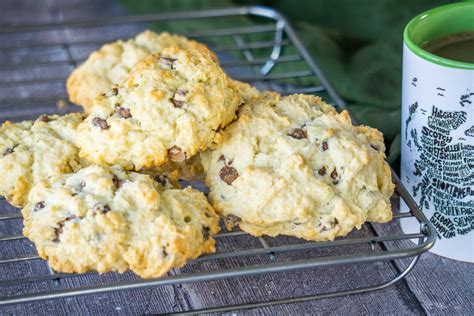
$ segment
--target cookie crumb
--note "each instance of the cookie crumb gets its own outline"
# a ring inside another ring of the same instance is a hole
[[[61,110],[66,108],[68,104],[66,103],[68,102],[63,99],[58,99],[60,100],[57,100],[56,104],[57,108]]]

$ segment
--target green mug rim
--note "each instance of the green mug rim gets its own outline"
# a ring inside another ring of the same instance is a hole
[[[474,63],[463,62],[449,59],[438,56],[427,51],[423,49],[418,45],[414,43],[410,37],[410,35],[413,30],[419,22],[434,14],[437,14],[451,8],[458,7],[465,7],[474,8],[474,2],[459,2],[445,5],[431,9],[420,14],[413,18],[407,25],[404,30],[404,42],[413,53],[424,59],[440,65],[455,68],[474,70]]]

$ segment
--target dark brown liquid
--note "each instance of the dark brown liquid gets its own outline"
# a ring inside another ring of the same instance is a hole
[[[422,48],[432,53],[441,57],[453,60],[458,61],[469,63],[474,63],[474,32],[465,32],[459,33],[451,34],[441,38],[430,41],[424,44]]]

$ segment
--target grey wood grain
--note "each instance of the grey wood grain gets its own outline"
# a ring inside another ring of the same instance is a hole
[[[190,301],[194,308],[202,308],[212,306],[279,299],[289,297],[336,291],[342,289],[363,287],[383,282],[395,274],[389,263],[375,263],[367,265],[354,265],[333,267],[264,275],[244,278],[183,285],[184,289],[188,292]],[[421,311],[417,301],[403,285],[398,285],[379,292],[342,298],[308,302],[297,304],[259,308],[258,313],[271,314],[277,312],[283,314],[298,314],[311,312],[325,314],[354,310],[361,314],[368,314],[374,311],[389,308],[404,313],[415,313]],[[313,258],[330,255],[347,254],[353,252],[369,251],[369,245],[361,245],[350,247],[343,247],[336,249],[314,249],[309,251],[277,254],[277,259],[283,261],[292,261],[300,259]],[[252,264],[262,264],[269,261],[268,255],[256,257],[232,260],[229,267]],[[258,247],[258,241],[248,236],[242,236],[242,240],[231,240],[227,247],[239,247],[253,243],[252,247]],[[264,238],[272,245],[294,244],[300,242],[293,238],[285,237],[277,238]],[[180,271],[198,271],[210,269],[209,265],[190,264]],[[351,233],[352,237],[369,235],[365,227],[362,231]],[[344,300],[344,306],[337,302]]]
[[[389,280],[402,268],[387,261],[364,265],[351,265],[214,281],[202,283],[160,287],[33,303],[0,307],[0,313],[31,314],[106,314],[115,313],[132,314],[159,313],[275,299],[313,294],[347,288],[365,286]],[[426,254],[411,274],[404,281],[380,291],[357,295],[293,304],[281,305],[237,312],[243,314],[275,315],[302,314],[372,314],[376,313],[393,314],[473,314],[473,274],[472,266]],[[66,78],[74,65],[68,62],[71,57],[79,61],[87,56],[97,45],[72,44],[65,47],[56,47],[38,50],[24,49],[0,53],[0,80],[31,80],[61,77]],[[30,0],[9,0],[0,2],[0,24],[60,21],[111,15],[127,14],[117,1],[49,0],[45,2]],[[10,119],[17,120],[32,118],[42,113],[77,111],[73,105],[58,110],[55,101],[40,101],[33,106],[7,104],[9,99],[64,96],[64,82],[55,82],[0,88],[0,120]],[[144,29],[143,25],[90,29],[67,29],[62,31],[43,32],[40,36],[24,35],[0,35],[0,47],[16,47],[28,44],[69,42],[76,43],[81,41],[129,37]],[[132,273],[120,275],[110,273],[100,277],[95,274],[61,279],[57,282],[41,282],[0,288],[0,296],[55,290],[135,279]],[[262,256],[235,258],[191,263],[171,274],[179,274],[218,269],[230,269],[251,265],[268,263],[271,259],[267,254]],[[0,281],[48,273],[46,263],[40,260],[9,264],[0,264]],[[277,260],[285,261],[369,250],[368,244],[358,246],[303,251],[275,255]],[[262,247],[258,239],[243,235],[236,238],[223,238],[218,240],[218,251],[226,251]],[[35,250],[30,241],[22,240],[0,244],[0,258],[6,258],[22,254],[32,254]],[[0,221],[0,237],[21,233],[21,220]],[[39,66],[27,67],[21,70],[6,70],[1,67],[29,61],[64,61],[54,66]],[[265,238],[270,245],[280,245],[303,242],[292,238]],[[382,234],[393,233],[397,226],[375,225],[376,231]],[[4,201],[0,201],[0,214],[19,212]],[[352,237],[372,235],[372,229],[367,225],[360,231],[351,233]]]
[[[448,259],[432,253],[425,253],[413,270],[404,280],[408,287],[418,299],[425,312],[429,314],[462,315],[474,315],[474,264]],[[394,221],[387,225],[373,224],[375,230],[381,234],[401,232],[399,221]],[[387,243],[386,247],[390,249],[396,247],[413,247],[413,241],[398,241],[395,243]],[[403,269],[407,264],[407,260],[399,260],[396,264],[399,269]]]
[[[14,312],[26,313],[35,312],[46,313],[50,310],[60,314],[75,311],[81,311],[93,313],[104,313],[121,308],[125,313],[141,313],[145,312],[158,313],[166,311],[178,311],[184,308],[191,309],[276,299],[294,296],[314,294],[323,291],[332,291],[345,288],[366,286],[387,280],[395,274],[389,263],[375,263],[368,265],[354,265],[301,271],[200,283],[171,287],[159,287],[154,289],[122,292],[88,297],[4,307],[0,311],[7,313]],[[403,285],[397,285],[377,293],[342,298],[344,308],[334,299],[263,308],[257,311],[264,314],[281,313],[307,313],[311,312],[330,313],[338,313],[344,310],[356,310],[361,313],[388,308],[405,313],[421,312],[417,301]],[[61,279],[58,284],[51,282],[44,284],[30,284],[5,288],[1,286],[1,295],[16,295],[40,291],[54,290],[127,280],[135,277],[129,273],[122,276],[110,273],[99,278],[96,274]],[[272,259],[267,255],[260,256],[191,263],[184,268],[175,272],[179,274],[218,269],[231,269],[237,267],[267,263]],[[46,265],[42,260],[0,266],[0,274],[3,280],[23,277],[27,275],[47,274]],[[277,259],[285,261],[370,250],[368,245],[360,245],[351,249],[339,248],[334,250],[322,249],[286,254],[277,254]],[[245,235],[234,238],[218,239],[218,251],[232,251],[261,247],[258,239]],[[23,240],[14,243],[10,243],[0,251],[2,258],[34,253],[34,248],[29,241]],[[9,223],[0,222],[0,229],[4,235],[18,234],[21,229],[21,220],[16,220]],[[293,238],[266,238],[270,245],[281,245],[302,242]],[[352,233],[352,237],[369,235],[367,229]],[[123,307],[120,302],[127,302]],[[87,305],[82,308],[78,308],[83,304]]]

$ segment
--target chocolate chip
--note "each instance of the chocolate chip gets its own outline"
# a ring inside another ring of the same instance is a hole
[[[202,228],[202,232],[203,238],[204,240],[208,240],[210,235],[210,228],[206,226],[203,226]]]
[[[381,150],[380,149],[379,146],[378,146],[374,144],[370,144],[370,147],[377,151]]]
[[[160,57],[160,61],[162,66],[172,69],[175,69],[175,64],[174,64],[177,59],[173,58],[164,57]]]
[[[46,123],[51,121],[51,120],[48,115],[43,114],[39,116],[36,121],[39,122],[44,122]]]
[[[115,110],[116,114],[125,119],[131,118],[132,116],[129,108],[121,107],[116,107]]]
[[[168,254],[165,248],[163,246],[162,251],[163,257],[169,256],[168,255]]]
[[[323,167],[322,167],[318,170],[318,174],[322,176],[324,176],[326,173],[326,169],[324,165]]]
[[[218,160],[219,161],[224,161],[225,163],[225,159],[224,155],[221,155]]]
[[[153,179],[157,182],[161,184],[162,186],[166,186],[168,178],[167,175],[163,174],[159,174],[161,175],[157,175],[153,176]]]
[[[54,231],[55,233],[55,239],[54,237],[53,242],[58,243],[60,240],[60,235],[62,234],[64,225],[64,221],[58,223],[58,227],[56,227]]]
[[[337,184],[339,182],[338,179],[338,174],[336,168],[334,168],[330,175],[333,180],[333,184]]]
[[[324,232],[329,230],[330,229],[326,226],[324,224],[321,228],[321,231]]]
[[[226,166],[225,166],[220,170],[219,175],[222,180],[229,185],[231,185],[239,176],[239,175],[236,169],[232,167]]]
[[[184,162],[182,161],[186,160],[186,154],[179,148],[180,147],[174,146],[168,150],[168,154],[170,158],[171,161],[176,162]]]
[[[177,100],[173,98],[170,99],[170,100],[176,108],[180,108],[184,106],[185,102],[183,101]]]
[[[302,139],[307,137],[307,135],[305,131],[303,129],[299,128],[295,128],[291,130],[286,134],[289,136],[296,139]]]
[[[328,143],[325,141],[323,141],[322,144],[322,150],[324,151],[328,150]]]
[[[124,181],[125,180],[122,180],[115,175],[114,175],[112,179],[112,181],[115,187],[116,188],[118,189],[119,188],[123,185]]]
[[[6,156],[10,154],[14,153],[15,149],[15,148],[19,146],[17,143],[16,145],[15,145],[11,147],[6,148],[4,152],[3,151],[3,156]]]
[[[72,215],[68,217],[64,220],[67,221],[68,221],[79,218],[75,215]]]
[[[234,227],[241,222],[241,218],[235,215],[231,214],[228,214],[224,219],[224,223],[227,229],[230,230]]]
[[[118,95],[118,88],[112,88],[110,91],[110,96],[114,96]]]
[[[102,209],[101,210],[102,213],[104,214],[110,211],[110,207],[108,205],[104,205]]]
[[[45,202],[43,201],[39,201],[41,202],[36,203],[34,207],[33,211],[36,212],[44,208],[45,206]]]
[[[184,106],[185,104],[185,97],[187,93],[187,91],[179,89],[178,89],[170,100],[173,104],[175,107],[180,108]]]
[[[102,213],[103,214],[105,214],[109,212],[110,211],[112,210],[110,208],[107,204],[101,203],[100,202],[98,203],[94,206],[94,209]]]
[[[62,221],[58,223],[58,227],[55,228],[55,237],[53,240],[53,242],[58,243],[60,240],[60,236],[63,232],[63,227],[64,229],[65,222],[78,218],[76,215],[72,215],[68,217],[67,217]]]
[[[107,121],[101,118],[97,117],[95,117],[94,119],[93,117],[92,124],[97,127],[98,127],[102,130],[105,130],[109,128],[110,127],[107,122]]]

